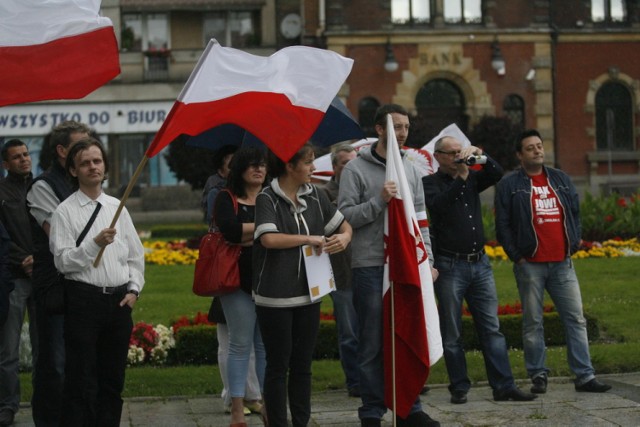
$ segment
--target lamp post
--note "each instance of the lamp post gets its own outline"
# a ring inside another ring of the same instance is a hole
[[[386,55],[385,60],[384,67],[387,72],[394,72],[398,70],[399,66],[399,65],[394,55],[392,47],[390,42],[388,39],[386,46]]]
[[[492,68],[496,71],[499,76],[504,76],[506,73],[506,64],[503,56],[502,55],[500,47],[497,39],[492,43],[491,48],[492,49],[491,62]]]

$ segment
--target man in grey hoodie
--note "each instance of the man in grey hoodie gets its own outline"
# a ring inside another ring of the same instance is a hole
[[[362,406],[358,409],[362,427],[376,427],[381,425],[381,419],[387,409],[384,403],[383,327],[382,291],[384,268],[384,214],[387,204],[397,193],[397,184],[391,181],[385,182],[387,153],[386,126],[387,115],[391,114],[398,144],[401,148],[406,141],[410,125],[407,111],[401,106],[394,104],[380,106],[375,117],[375,128],[379,138],[377,143],[361,149],[357,158],[346,164],[341,176],[338,203],[339,209],[353,228],[352,249],[352,284],[354,296],[354,303],[358,317],[359,331],[358,359],[360,374],[360,387]],[[421,176],[408,159],[403,156],[403,163],[413,198],[422,236],[432,265],[433,261]],[[438,422],[432,419],[423,411],[418,396],[407,419],[396,418],[399,426],[439,426]],[[437,271],[432,268],[433,279],[437,279]]]

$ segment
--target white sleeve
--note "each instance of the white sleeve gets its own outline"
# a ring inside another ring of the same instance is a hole
[[[53,190],[48,183],[43,180],[37,180],[32,186],[27,195],[27,204],[31,214],[32,214],[40,226],[45,222],[51,223],[51,216],[60,203],[60,201]]]

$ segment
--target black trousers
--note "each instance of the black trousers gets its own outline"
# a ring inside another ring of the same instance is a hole
[[[311,374],[311,364],[319,327],[320,303],[298,307],[286,308],[256,307],[257,316],[266,352],[266,365],[263,397],[266,407],[270,427],[287,427],[287,394],[293,427],[305,427],[310,420]]]
[[[126,305],[120,308],[119,304],[125,295],[126,289],[114,294],[101,294],[88,285],[66,285],[66,303],[64,333],[66,357],[62,420],[61,425],[67,427],[119,427],[123,402],[121,398],[124,383],[129,341],[132,329],[131,309]]]

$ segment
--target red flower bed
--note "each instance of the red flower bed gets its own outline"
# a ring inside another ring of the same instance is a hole
[[[198,311],[196,315],[191,319],[184,315],[178,318],[172,325],[173,333],[176,334],[180,328],[185,327],[200,325],[212,325],[215,323],[209,322],[207,314],[202,313]]]
[[[512,305],[510,304],[500,305],[498,308],[498,315],[505,315],[522,314],[522,307],[519,301]],[[543,312],[547,313],[555,311],[554,306],[550,304],[546,304],[543,308]],[[463,306],[463,316],[472,316],[467,306]]]

